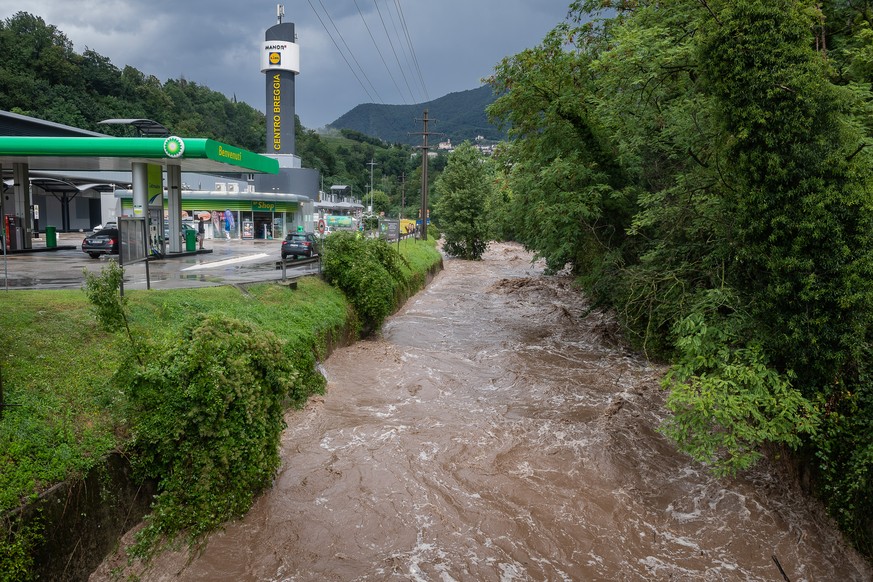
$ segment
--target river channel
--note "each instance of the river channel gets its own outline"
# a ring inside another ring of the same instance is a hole
[[[785,468],[767,463],[737,478],[718,479],[680,453],[656,429],[666,414],[659,382],[664,370],[620,346],[609,318],[590,309],[568,278],[547,276],[518,245],[495,244],[480,262],[446,259],[444,271],[385,323],[378,337],[335,351],[324,364],[327,393],[288,415],[282,442],[283,464],[271,489],[258,499],[248,515],[214,536],[192,561],[183,552],[162,554],[140,578],[146,581],[594,581],[681,580],[864,581],[873,579],[870,566],[848,547],[818,504],[803,496]],[[113,579],[107,562],[91,576],[91,582]]]

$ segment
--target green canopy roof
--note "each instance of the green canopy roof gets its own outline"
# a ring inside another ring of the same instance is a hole
[[[171,136],[164,139],[152,137],[58,137],[0,136],[0,165],[8,167],[15,163],[28,163],[30,170],[90,170],[129,171],[133,162],[145,162],[167,166],[176,165],[188,172],[218,173],[245,172],[277,174],[279,169],[278,160],[240,148],[205,138],[183,138]]]

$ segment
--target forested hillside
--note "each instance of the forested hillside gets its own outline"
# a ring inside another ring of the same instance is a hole
[[[759,459],[762,449],[793,451],[832,514],[861,550],[873,556],[873,393],[870,343],[873,287],[873,3],[869,1],[755,0],[677,0],[670,2],[606,2],[587,0],[573,3],[570,21],[557,26],[541,45],[501,62],[490,84],[503,95],[488,110],[495,119],[511,123],[510,144],[498,159],[503,170],[502,192],[510,219],[501,227],[547,260],[552,271],[569,267],[597,305],[614,309],[636,344],[650,356],[674,363],[664,383],[672,416],[663,428],[684,450],[724,474],[742,470]]]
[[[363,104],[357,106],[330,124],[329,128],[353,130],[376,137],[390,143],[397,143],[415,146],[422,144],[423,113],[426,108],[430,122],[428,130],[437,134],[430,140],[431,144],[449,139],[456,144],[466,141],[475,141],[479,136],[489,141],[499,141],[505,138],[505,132],[488,120],[485,110],[496,99],[492,87],[484,86],[476,89],[452,93],[424,104],[410,105],[395,105]]]
[[[222,94],[183,79],[161,81],[155,77],[129,66],[119,69],[107,58],[91,50],[78,55],[66,36],[54,26],[33,15],[20,12],[0,24],[0,109],[111,135],[130,135],[131,128],[99,125],[99,121],[112,118],[144,118],[158,121],[175,134],[211,138],[259,152],[264,148],[264,115],[247,104],[230,101]]]
[[[362,200],[369,200],[371,173],[372,168],[373,206],[375,213],[384,212],[389,216],[396,216],[403,209],[403,217],[415,217],[420,206],[421,178],[421,158],[417,151],[409,146],[398,144],[390,145],[360,132],[345,130],[334,135],[322,136],[312,130],[298,131],[297,148],[305,166],[320,169],[325,187],[334,184],[343,184],[352,186],[352,194]],[[429,159],[428,183],[432,185],[445,166],[446,158],[443,154]]]

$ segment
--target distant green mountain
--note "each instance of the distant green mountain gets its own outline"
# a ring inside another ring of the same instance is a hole
[[[466,140],[473,141],[479,136],[489,141],[499,141],[505,138],[505,133],[487,121],[485,110],[496,98],[489,85],[475,89],[453,93],[426,103],[413,105],[393,105],[363,104],[357,106],[326,127],[339,130],[350,129],[392,143],[422,145],[423,117],[424,109],[428,111],[428,131],[433,133],[428,142],[434,145],[449,138],[456,145]]]

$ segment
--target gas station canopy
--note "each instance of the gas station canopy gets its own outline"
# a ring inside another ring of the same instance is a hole
[[[31,170],[130,171],[132,163],[140,162],[165,166],[180,166],[183,171],[209,173],[245,172],[279,174],[278,160],[240,148],[206,138],[184,138],[169,136],[164,139],[152,137],[60,137],[0,136],[0,166],[9,167],[15,164],[27,163]]]

